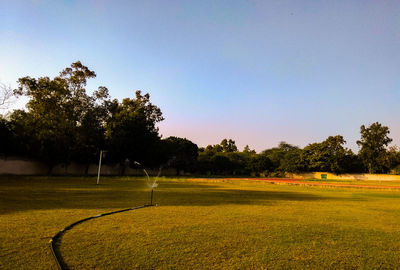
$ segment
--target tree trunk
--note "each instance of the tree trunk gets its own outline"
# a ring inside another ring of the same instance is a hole
[[[121,165],[120,172],[120,176],[124,176],[126,167],[124,164],[119,164]]]
[[[90,166],[90,163],[87,163],[85,167],[84,175],[87,176],[88,175],[88,171]]]
[[[48,169],[47,174],[48,176],[52,175],[52,170],[54,167],[53,163],[52,165],[51,163],[49,166],[48,164]]]

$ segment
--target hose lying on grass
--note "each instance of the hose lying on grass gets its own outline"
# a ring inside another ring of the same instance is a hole
[[[58,266],[58,268],[62,270],[67,268],[65,264],[62,259],[60,252],[57,250],[56,246],[56,242],[61,238],[64,233],[72,228],[77,225],[86,221],[97,218],[113,214],[129,211],[143,208],[153,206],[152,204],[150,205],[146,205],[130,208],[120,210],[106,213],[82,219],[73,223],[61,230],[55,235],[51,238],[50,243],[51,250],[54,257]]]

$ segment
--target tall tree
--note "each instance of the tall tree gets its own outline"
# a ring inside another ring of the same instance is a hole
[[[24,124],[27,130],[31,130],[30,143],[35,146],[38,157],[48,162],[50,168],[59,162],[68,163],[74,155],[87,161],[97,152],[102,140],[97,136],[104,136],[102,132],[95,132],[99,127],[104,125],[104,116],[108,114],[104,109],[98,109],[112,102],[108,100],[108,93],[104,87],[100,87],[92,96],[87,95],[85,87],[88,79],[94,78],[96,74],[78,61],[60,72],[60,75],[52,79],[48,77],[43,77],[36,79],[28,76],[18,79],[19,87],[14,91],[17,96],[24,95],[29,98],[27,105],[28,110],[27,114],[17,113],[14,118],[17,126]]]
[[[301,155],[302,157],[302,152],[303,150],[298,148],[294,148],[289,151],[286,152],[283,157],[280,161],[280,165],[278,169],[278,171],[283,172],[291,172],[291,173],[303,171],[305,168],[304,164],[302,162]]]
[[[105,124],[108,120],[110,115],[109,112],[112,107],[116,105],[117,101],[115,100],[111,101],[106,87],[99,87],[87,101],[85,110],[79,113],[79,117],[77,120],[75,135],[76,142],[74,148],[70,150],[73,151],[73,159],[81,163],[86,164],[86,169],[85,171],[87,174],[90,163],[97,161],[99,151],[106,148],[105,128]]]
[[[32,130],[33,145],[38,145],[37,153],[38,157],[48,162],[50,168],[59,162],[68,162],[70,159],[70,150],[74,144],[74,122],[71,113],[71,108],[69,103],[70,93],[66,81],[60,77],[53,78],[43,77],[36,79],[29,77],[19,78],[19,87],[16,92],[19,95],[27,95],[30,99],[27,104],[28,114],[25,118],[26,129]]]
[[[287,153],[293,150],[298,149],[298,147],[283,141],[279,143],[278,147],[276,147],[269,149],[264,150],[260,155],[266,155],[271,161],[273,165],[273,170],[280,170],[279,168],[281,167],[281,163]]]
[[[329,171],[336,173],[343,173],[346,169],[347,156],[351,156],[353,152],[349,149],[342,146],[347,143],[346,142],[343,137],[344,136],[338,135],[334,136],[330,136],[322,143],[324,147],[329,154],[328,162],[329,166]]]
[[[341,173],[345,171],[346,165],[347,156],[352,154],[351,150],[343,147],[346,142],[340,134],[335,136],[330,136],[324,141],[320,143],[314,143],[307,146],[303,149],[302,156],[302,160],[304,163],[305,167],[312,171],[325,171],[337,173]]]
[[[168,158],[170,161],[170,166],[175,167],[178,176],[181,170],[189,171],[195,164],[197,160],[198,156],[198,146],[189,140],[185,138],[180,138],[171,136],[163,140],[167,146]]]
[[[111,115],[106,125],[106,134],[108,142],[109,152],[110,158],[123,164],[126,158],[132,161],[138,161],[145,165],[152,165],[152,149],[160,139],[156,125],[159,122],[163,120],[161,109],[151,103],[149,94],[142,95],[141,91],[137,90],[135,98],[124,98],[121,103],[118,103],[110,109]]]
[[[387,147],[392,140],[388,136],[390,132],[388,127],[383,125],[378,122],[376,122],[367,127],[363,125],[360,127],[361,139],[356,142],[361,148],[359,154],[369,173],[384,172],[388,170]]]
[[[223,139],[220,144],[223,152],[237,152],[238,150],[237,145],[236,147],[235,141],[231,139],[227,140],[228,139]]]

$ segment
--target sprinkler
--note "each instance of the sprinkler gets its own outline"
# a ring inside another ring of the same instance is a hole
[[[155,180],[151,183],[149,175],[146,170],[139,162],[136,161],[132,162],[136,165],[141,166],[143,170],[146,175],[148,181],[147,183],[150,188],[151,188],[150,205],[151,207],[153,204],[153,197],[154,187],[155,189],[158,185],[158,184]]]

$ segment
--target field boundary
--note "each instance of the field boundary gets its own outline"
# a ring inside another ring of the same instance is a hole
[[[49,242],[52,253],[55,260],[59,269],[61,270],[68,269],[68,268],[63,259],[60,252],[57,247],[57,241],[61,240],[62,235],[67,231],[71,229],[77,225],[89,220],[95,219],[101,217],[109,215],[128,211],[144,208],[154,206],[152,205],[142,205],[144,206],[140,206],[119,210],[105,213],[93,216],[79,220],[69,225],[61,230],[55,235],[53,236]]]
[[[321,179],[324,174],[327,180],[349,180],[382,181],[400,181],[400,175],[388,174],[379,174],[357,173],[359,174],[354,173],[350,173],[336,174],[328,172],[305,172],[301,173],[285,173],[285,177],[289,178],[306,180],[307,179]]]
[[[259,181],[263,181],[268,182],[272,184],[278,183],[279,184],[295,185],[318,186],[330,187],[349,188],[358,188],[375,189],[396,190],[400,190],[400,186],[376,185],[367,185],[353,184],[327,183],[317,182],[305,181],[301,179],[286,178],[188,178],[188,180],[196,181],[200,180],[213,181],[227,181],[225,180],[234,181],[242,180]]]
[[[326,183],[315,182],[296,180],[298,179],[264,179],[260,178],[262,179],[257,179],[255,180],[262,181],[266,181],[272,183],[277,183],[275,182],[282,183],[292,185],[297,185],[318,186],[332,187],[349,188],[357,188],[376,189],[383,189],[396,190],[400,190],[400,186],[395,186],[373,185],[344,184]]]

